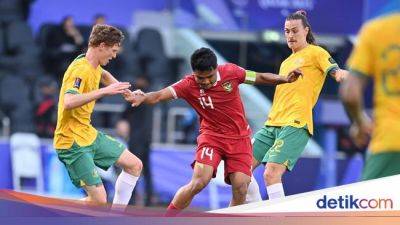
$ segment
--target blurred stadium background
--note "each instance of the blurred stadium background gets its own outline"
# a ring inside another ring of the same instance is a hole
[[[217,51],[219,63],[232,62],[248,69],[263,72],[278,72],[280,64],[290,53],[283,35],[283,26],[286,15],[299,9],[306,10],[318,43],[329,51],[341,67],[344,66],[362,23],[381,14],[400,10],[400,0],[223,0],[112,0],[57,0],[0,0],[0,189],[12,189],[65,198],[80,197],[83,193],[72,186],[64,167],[58,160],[52,145],[52,135],[55,125],[59,85],[64,71],[72,59],[85,49],[91,28],[97,17],[122,29],[126,36],[122,53],[106,67],[117,79],[133,82],[134,86],[153,91],[172,83],[191,70],[187,59],[193,50],[206,45]],[[191,177],[190,163],[193,159],[198,128],[195,112],[181,100],[133,112],[130,118],[125,111],[128,106],[119,96],[101,99],[97,104],[92,119],[94,126],[127,142],[127,131],[119,122],[123,117],[133,123],[130,136],[139,142],[147,140],[142,135],[148,133],[150,146],[149,155],[153,192],[151,198],[146,201],[145,192],[150,188],[143,184],[139,185],[134,204],[161,205],[168,204],[178,187],[186,183]],[[315,134],[294,171],[284,176],[285,192],[289,195],[358,181],[363,164],[365,149],[357,149],[348,137],[349,122],[337,95],[338,84],[328,77],[314,111]],[[241,90],[248,118],[254,132],[260,128],[266,118],[274,91],[274,87],[255,87],[243,85]],[[212,209],[227,206],[230,198],[230,189],[217,178],[193,201],[192,206],[205,209]],[[114,180],[119,170],[113,170],[103,174],[107,190],[112,198]],[[367,107],[371,107],[371,92],[365,96]],[[255,171],[259,184],[263,186],[261,171]],[[75,26],[79,34],[67,35]],[[142,82],[143,77],[147,78],[148,85]],[[265,198],[265,188],[260,189]]]

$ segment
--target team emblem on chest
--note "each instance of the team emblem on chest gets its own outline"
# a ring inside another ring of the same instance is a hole
[[[226,92],[231,92],[233,90],[232,83],[228,81],[228,82],[223,83],[222,86]]]
[[[304,65],[305,61],[303,58],[299,58],[295,59],[294,63],[296,67],[302,67]]]

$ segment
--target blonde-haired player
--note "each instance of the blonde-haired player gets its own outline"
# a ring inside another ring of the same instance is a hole
[[[142,162],[115,139],[96,130],[91,124],[91,116],[96,100],[107,95],[123,94],[131,85],[126,82],[119,82],[107,71],[100,67],[107,64],[111,59],[115,58],[120,48],[121,43],[124,37],[121,31],[114,27],[106,25],[94,25],[89,40],[89,46],[87,52],[77,57],[70,65],[64,75],[59,100],[57,125],[54,137],[54,147],[57,151],[58,157],[64,164],[74,185],[83,188],[88,196],[86,200],[96,204],[106,204],[106,192],[95,166],[99,167],[105,170],[115,163],[123,169],[116,182],[113,204],[127,205],[142,169]],[[98,89],[101,82],[105,87]]]

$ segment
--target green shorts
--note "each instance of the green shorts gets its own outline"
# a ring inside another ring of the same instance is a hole
[[[392,151],[390,152],[385,152],[373,154],[368,155],[366,161],[363,171],[362,178],[362,180],[367,180],[379,178],[394,175],[400,174],[400,151]]]
[[[290,172],[293,168],[304,149],[310,137],[310,135],[306,127],[302,128],[296,128],[291,126],[277,127],[269,126],[265,126],[254,135],[253,144],[253,155],[256,160],[265,164],[266,163],[271,162],[285,165]]]
[[[104,170],[106,170],[117,161],[124,150],[125,146],[113,138],[99,131],[96,138],[92,145],[80,147],[75,141],[70,149],[57,149],[58,158],[66,167],[71,180],[76,187],[88,186],[101,184],[102,181],[98,174],[96,167],[97,166]]]

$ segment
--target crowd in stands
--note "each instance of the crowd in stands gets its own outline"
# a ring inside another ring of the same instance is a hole
[[[59,87],[64,73],[71,61],[80,54],[86,51],[89,36],[93,25],[107,22],[107,18],[101,14],[94,15],[92,24],[75,24],[73,16],[66,15],[59,24],[50,23],[42,24],[38,32],[34,35],[27,21],[29,14],[29,6],[32,0],[0,0],[0,116],[10,118],[11,133],[20,132],[35,132],[41,137],[52,137],[55,125]],[[113,74],[117,79],[132,82],[138,77],[146,76],[153,82],[149,85],[149,89],[153,88],[155,84],[164,86],[176,80],[179,66],[176,59],[168,58],[165,53],[161,35],[156,29],[144,29],[139,32],[136,39],[132,39],[125,28],[119,27],[123,32],[125,36],[121,52],[118,57],[110,62],[105,68]],[[123,104],[122,98],[116,97],[103,99],[104,103]],[[113,121],[118,120],[119,114]],[[114,126],[108,122],[107,126]]]

